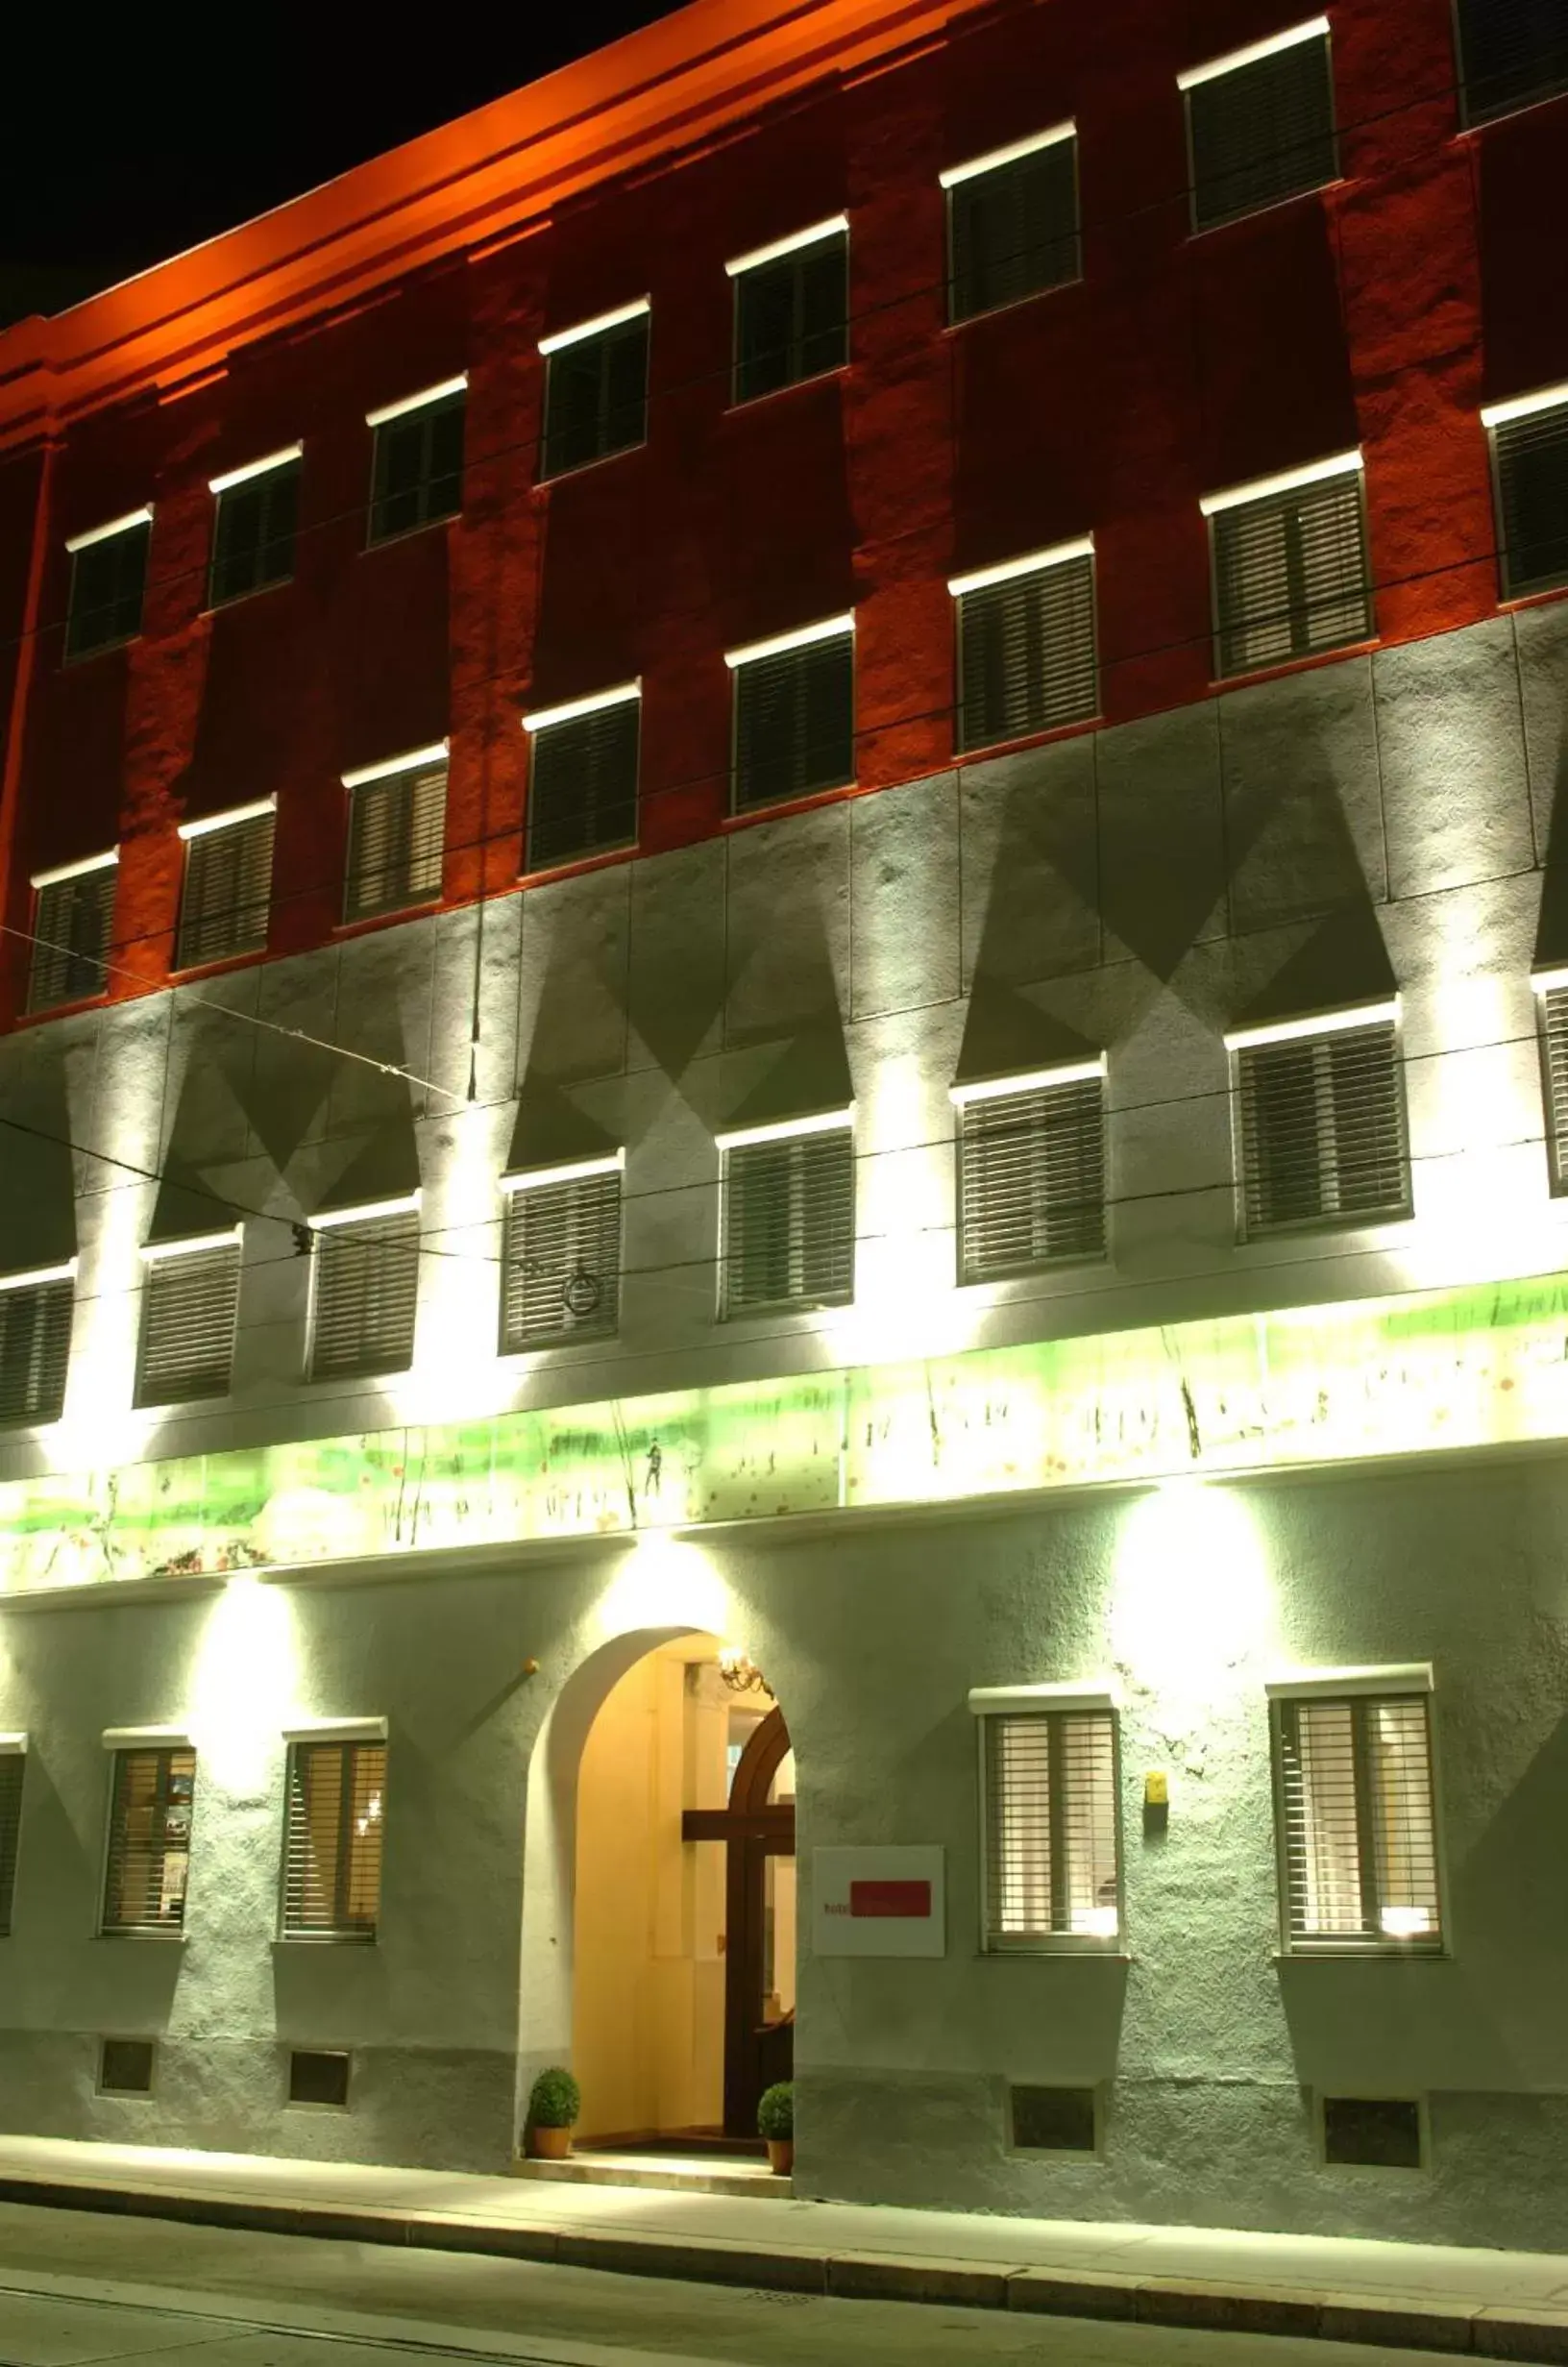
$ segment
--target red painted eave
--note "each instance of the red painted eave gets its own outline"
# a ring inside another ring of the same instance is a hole
[[[0,334],[0,448],[37,437],[108,402],[209,376],[238,342],[280,332],[435,260],[517,234],[574,193],[722,136],[746,116],[827,75],[847,76],[935,36],[976,5],[975,0],[692,0],[692,5],[571,65],[412,141],[52,319],[30,318]]]

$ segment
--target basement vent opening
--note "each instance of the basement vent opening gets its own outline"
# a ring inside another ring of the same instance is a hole
[[[105,2037],[101,2042],[98,2082],[99,2092],[107,2094],[149,2094],[152,2088],[155,2051],[154,2042],[148,2039]]]
[[[1014,2149],[1091,2154],[1097,2150],[1096,2091],[1091,2087],[1015,2086],[1009,2090]]]
[[[346,2108],[348,2103],[350,2058],[347,2053],[320,2051],[294,2051],[290,2054],[288,2101],[292,2104]]]
[[[1324,2159],[1330,2164],[1416,2171],[1422,2167],[1421,2115],[1418,2103],[1411,2099],[1323,2097]]]

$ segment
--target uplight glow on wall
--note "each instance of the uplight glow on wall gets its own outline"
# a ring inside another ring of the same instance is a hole
[[[693,1528],[710,1523],[961,1499],[1111,1482],[1147,1482],[1568,1437],[1568,1275],[1068,1339],[790,1378],[233,1450],[182,1460],[63,1471],[0,1485],[0,1591],[355,1559],[429,1549]]]

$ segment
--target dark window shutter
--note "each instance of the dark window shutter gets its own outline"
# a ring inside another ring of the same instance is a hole
[[[1331,53],[1327,37],[1315,37],[1198,84],[1187,90],[1193,182],[1193,221],[1200,231],[1264,208],[1291,195],[1324,185],[1337,178]]]
[[[1406,1216],[1410,1206],[1402,1086],[1394,1024],[1389,1021],[1278,1043],[1242,1048],[1237,1056],[1245,1231],[1253,1233]]]
[[[528,868],[536,871],[602,850],[632,844],[637,837],[640,699],[631,698],[532,732],[528,802]]]
[[[1474,123],[1530,106],[1568,88],[1568,15],[1559,0],[1458,0],[1466,121]]]
[[[735,809],[747,810],[850,783],[855,770],[853,633],[846,632],[742,663],[734,669]]]
[[[1120,1929],[1115,1722],[1109,1709],[991,1714],[984,1718],[986,1802],[986,1947],[992,1951],[1026,1948],[1042,1940],[1073,1938],[1103,1943],[1115,1940]]]
[[[28,995],[28,1010],[37,1011],[95,996],[105,991],[118,867],[107,864],[46,885],[37,891]]]
[[[0,1936],[9,1936],[12,1929],[14,1896],[26,1760],[25,1752],[12,1750],[0,1754]]]
[[[226,1395],[231,1386],[241,1266],[241,1244],[235,1243],[151,1259],[146,1266],[136,1398],[138,1406],[157,1406]]]
[[[959,748],[969,751],[1093,717],[1098,707],[1093,561],[1086,555],[959,595],[960,703]]]
[[[175,966],[183,970],[263,948],[267,941],[276,816],[268,812],[203,832],[187,840]]]
[[[190,1847],[197,1755],[187,1747],[125,1749],[114,1754],[110,1820],[102,1929],[107,1933],[178,1933],[184,1922]]]
[[[289,579],[294,573],[300,461],[292,459],[218,494],[208,597],[213,607]]]
[[[800,249],[735,275],[735,401],[743,403],[842,366],[847,360],[847,234],[840,230]]]
[[[374,431],[372,503],[369,540],[374,544],[457,514],[461,507],[466,390],[458,390],[378,425]]]
[[[386,1788],[387,1746],[381,1741],[326,1740],[292,1744],[288,1763],[282,1930],[283,1938],[374,1942],[379,1928]]]
[[[1440,1947],[1442,1937],[1427,1696],[1412,1692],[1377,1698],[1283,1699],[1277,1703],[1277,1738],[1286,1934],[1291,1945]]]
[[[574,1339],[613,1334],[618,1328],[622,1184],[619,1171],[606,1171],[511,1192],[506,1198],[503,1254],[502,1352],[514,1353]]]
[[[62,1411],[67,1378],[75,1290],[69,1278],[51,1282],[0,1289],[0,1429],[55,1421]]]
[[[344,919],[352,921],[434,900],[441,892],[448,767],[443,762],[358,783],[352,791]]]
[[[550,479],[643,443],[647,436],[649,316],[646,313],[561,348],[547,356],[543,477]]]
[[[847,1303],[853,1295],[854,1234],[854,1163],[852,1130],[847,1128],[732,1147],[726,1152],[725,1190],[724,1302],[725,1314]]]
[[[67,657],[81,656],[135,637],[140,630],[151,530],[149,522],[140,521],[73,553],[65,648]]]
[[[1503,548],[1503,579],[1506,597],[1514,597],[1568,582],[1568,405],[1500,424],[1493,431]]]
[[[1102,1256],[1105,1248],[1105,1170],[1103,1085],[1100,1079],[1082,1079],[965,1103],[960,1112],[960,1278],[967,1284],[1025,1272],[1056,1261]]]
[[[418,1210],[408,1210],[382,1217],[318,1227],[314,1234],[315,1297],[310,1371],[311,1379],[362,1377],[405,1370],[411,1365],[417,1306],[420,1241]]]
[[[1077,199],[1076,140],[1068,137],[1011,162],[973,174],[948,189],[949,243],[949,318],[957,323],[1078,279],[1081,270]]]
[[[1374,628],[1360,473],[1354,471],[1220,510],[1212,519],[1220,676],[1229,678],[1371,637]]]
[[[1554,1190],[1560,1193],[1568,1189],[1568,986],[1553,988],[1540,996],[1540,1017],[1549,1140],[1549,1161]]]

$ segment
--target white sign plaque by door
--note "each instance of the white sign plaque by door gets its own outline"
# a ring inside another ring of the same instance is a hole
[[[825,1846],[812,1851],[814,1953],[823,1957],[943,1957],[945,1948],[944,1849],[937,1845]]]

